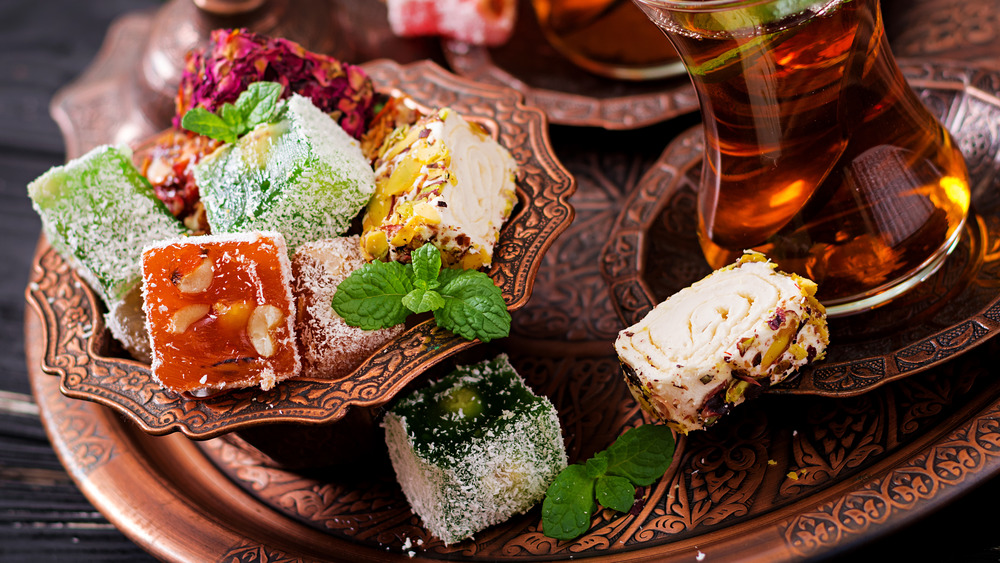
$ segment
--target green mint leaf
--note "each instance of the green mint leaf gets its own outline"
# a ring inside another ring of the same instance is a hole
[[[487,274],[474,270],[465,270],[459,275],[451,276],[448,282],[437,290],[445,299],[444,305],[433,313],[438,326],[452,331],[469,340],[478,338],[483,342],[508,336],[511,322],[511,318],[499,289]]]
[[[593,478],[597,478],[605,475],[608,466],[607,459],[603,457],[593,457],[585,462],[584,466],[587,470],[588,475]]]
[[[634,504],[636,490],[626,477],[612,476],[602,476],[597,479],[595,489],[596,500],[602,506],[621,512],[628,512]]]
[[[624,433],[608,449],[598,453],[584,464],[571,465],[562,471],[548,488],[542,510],[543,534],[556,539],[569,540],[578,537],[587,531],[592,513],[596,509],[595,500],[605,507],[621,512],[628,512],[635,502],[635,485],[647,486],[662,476],[671,463],[674,451],[673,433],[666,426],[644,425]]]
[[[237,136],[239,136],[245,133],[244,128],[243,117],[233,104],[227,102],[222,105],[218,115],[222,116],[222,120],[235,131]]]
[[[260,124],[269,122],[279,111],[281,97],[285,89],[282,84],[275,82],[257,82],[249,85],[245,91],[241,93],[236,102],[236,107],[242,116],[248,131]]]
[[[411,253],[411,260],[414,272],[415,279],[438,285],[438,277],[441,270],[441,259],[440,250],[432,244],[424,244]]]
[[[592,515],[596,507],[594,497],[595,480],[588,475],[585,466],[575,464],[567,467],[559,474],[549,487],[542,505],[542,520],[543,532],[546,536],[562,540],[571,540],[583,534],[590,528]]]
[[[418,286],[402,298],[402,303],[411,311],[415,313],[423,313],[436,310],[444,306],[445,300],[438,292],[431,289],[423,288]],[[418,283],[422,280],[414,280]]]
[[[673,435],[669,428],[665,426],[647,424],[629,430],[622,435],[606,450],[598,453],[596,457],[605,457],[608,463],[607,474],[625,477],[638,486],[649,486],[662,476],[672,461],[675,445]]]
[[[230,125],[223,120],[223,118],[201,107],[195,107],[190,110],[182,117],[181,126],[186,129],[195,133],[226,142],[235,142],[237,138],[237,134]]]
[[[383,262],[376,260],[356,270],[338,286],[337,291],[332,301],[333,308],[349,325],[359,327],[365,330],[372,330],[394,326],[405,321],[410,312],[403,302],[403,298],[414,289],[412,271],[408,266],[395,262]]]

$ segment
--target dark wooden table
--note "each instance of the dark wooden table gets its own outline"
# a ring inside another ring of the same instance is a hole
[[[64,161],[64,148],[60,131],[49,115],[49,101],[58,88],[72,81],[92,61],[111,22],[120,15],[137,10],[155,9],[161,4],[153,0],[109,0],[82,2],[67,0],[4,0],[0,5],[0,181],[0,359],[0,561],[139,561],[152,559],[116,529],[80,493],[62,467],[48,441],[32,397],[25,364],[23,322],[25,311],[24,291],[40,225],[26,195],[25,185],[45,170]],[[994,515],[1000,500],[1000,479],[996,479],[920,522],[862,548],[859,557],[875,556],[897,561],[1000,561],[1000,532]],[[1000,60],[995,27],[1000,6],[994,6],[985,18],[978,18],[973,30],[985,37],[975,51],[950,52],[947,34],[922,41],[910,25],[901,25],[887,15],[890,36],[897,35],[912,50],[923,45],[927,52],[968,58],[987,63]],[[886,3],[886,14],[913,13],[925,18],[933,17],[932,3],[951,9],[963,2],[943,0],[916,2],[897,0]]]

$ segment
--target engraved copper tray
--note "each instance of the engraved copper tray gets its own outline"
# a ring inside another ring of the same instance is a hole
[[[351,375],[334,381],[304,377],[284,382],[267,392],[256,389],[237,390],[197,401],[163,389],[153,380],[149,366],[124,356],[103,325],[102,303],[44,240],[39,246],[27,293],[28,303],[43,317],[45,350],[42,370],[60,377],[62,390],[67,396],[95,401],[118,410],[151,434],[179,431],[190,437],[205,438],[256,425],[275,422],[326,423],[341,419],[351,406],[382,405],[426,369],[474,343],[436,327],[432,318],[417,324],[362,363]],[[545,251],[572,220],[573,210],[566,200],[576,187],[574,181],[550,150],[545,117],[539,110],[524,105],[517,91],[482,85],[458,77],[427,61],[404,66],[383,59],[363,65],[381,92],[403,91],[428,108],[449,106],[482,125],[510,150],[521,169],[518,184],[519,205],[501,232],[490,274],[500,288],[511,312],[526,304]],[[74,92],[85,98],[96,84],[85,82],[63,96],[72,100]]]
[[[523,93],[527,102],[545,111],[551,123],[574,126],[593,126],[616,130],[644,127],[698,110],[698,100],[682,65],[677,65],[677,76],[641,82],[608,79],[591,74],[577,67],[547,43],[529,0],[520,0],[518,17],[512,39],[503,46],[489,48],[448,40],[443,42],[444,55],[450,67],[458,74],[483,83],[512,87]]]
[[[972,214],[958,247],[935,275],[901,298],[875,310],[830,321],[831,342],[826,359],[802,370],[799,376],[771,389],[771,393],[841,396],[856,395],[942,363],[985,342],[1000,331],[1000,177],[997,170],[1000,145],[996,124],[1000,115],[1000,71],[974,70],[948,63],[922,63],[900,59],[901,67],[920,97],[953,134],[968,162],[973,196]],[[675,139],[643,178],[622,211],[602,255],[602,272],[609,286],[616,310],[626,326],[636,323],[659,302],[711,272],[698,246],[695,208],[701,168],[703,137],[700,125]]]
[[[230,437],[195,442],[181,435],[151,436],[109,408],[63,396],[58,379],[41,371],[43,321],[31,310],[26,317],[27,356],[34,393],[51,438],[65,466],[91,502],[134,541],[160,559],[199,561],[357,561],[504,560],[516,562],[573,559],[687,561],[786,561],[842,555],[912,523],[1000,473],[1000,381],[994,375],[1000,340],[994,339],[950,361],[851,398],[766,395],[743,406],[710,430],[682,438],[674,463],[660,482],[642,492],[642,506],[635,515],[595,514],[592,531],[575,542],[557,542],[540,535],[538,507],[449,548],[430,537],[410,511],[382,454],[354,467],[303,471],[285,470]],[[641,417],[623,382],[611,342],[622,324],[611,303],[599,266],[606,237],[650,166],[658,159],[667,125],[645,131],[613,132],[571,128],[552,132],[560,159],[579,182],[571,199],[577,218],[549,249],[537,275],[532,299],[515,313],[511,339],[466,350],[435,368],[505,350],[529,384],[557,404],[571,462],[581,460],[606,447],[626,426],[638,423]]]

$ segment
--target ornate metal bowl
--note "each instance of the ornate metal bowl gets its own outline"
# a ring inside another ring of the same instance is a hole
[[[94,401],[120,411],[147,432],[158,435],[177,430],[190,437],[207,438],[258,425],[278,423],[327,423],[340,420],[351,406],[371,406],[386,403],[419,374],[457,352],[474,345],[427,320],[411,328],[363,362],[350,376],[337,380],[301,378],[287,381],[266,392],[252,389],[229,392],[205,399],[189,399],[163,389],[152,379],[150,367],[124,355],[103,325],[101,301],[44,240],[40,241],[27,293],[28,303],[43,318],[45,350],[41,369],[61,378],[61,392],[70,397]],[[389,61],[374,61],[364,66],[381,92],[402,91],[429,108],[449,106],[484,126],[513,154],[523,175],[518,181],[519,206],[501,232],[490,275],[499,286],[510,311],[523,307],[531,294],[534,278],[546,250],[573,219],[574,212],[567,200],[575,189],[575,182],[553,154],[548,139],[546,118],[539,110],[523,105],[521,95],[514,90],[479,84],[454,76],[430,61],[404,67]],[[89,95],[101,84],[85,83],[77,87]]]

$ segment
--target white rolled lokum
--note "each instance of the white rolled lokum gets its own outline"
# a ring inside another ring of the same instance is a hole
[[[747,252],[735,263],[719,270],[675,294],[657,306],[638,323],[621,331],[614,343],[630,390],[646,411],[683,433],[705,428],[756,391],[781,382],[801,367],[824,356],[829,340],[824,307],[815,299],[816,283],[800,276],[781,272],[760,253]]]

